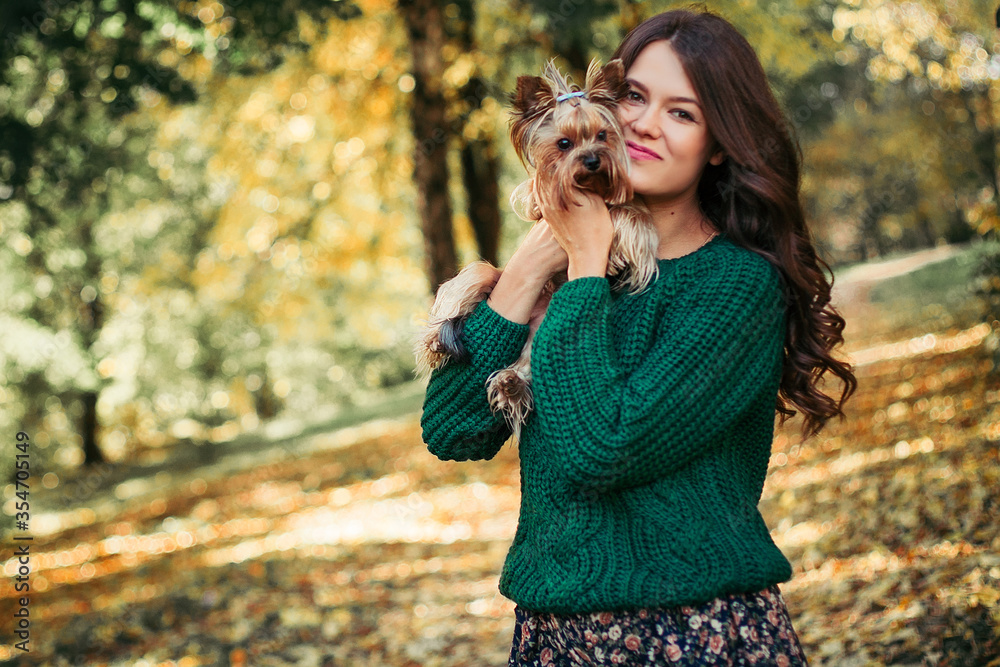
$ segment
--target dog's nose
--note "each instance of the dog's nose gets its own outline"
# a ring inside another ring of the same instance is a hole
[[[600,157],[593,155],[589,155],[583,158],[583,163],[586,168],[590,171],[596,171],[600,166]]]

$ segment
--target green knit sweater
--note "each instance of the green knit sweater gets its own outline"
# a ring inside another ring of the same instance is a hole
[[[757,508],[770,456],[783,356],[785,308],[779,274],[767,260],[719,235],[699,250],[679,258],[658,260],[659,276],[649,289],[638,295],[612,291],[606,277],[583,277],[568,281],[555,293],[533,341],[531,364],[534,407],[524,426],[520,443],[521,501],[518,526],[499,580],[499,592],[524,608],[538,612],[581,613],[700,603],[730,592],[754,592],[791,578],[791,565],[774,543]],[[468,318],[462,337],[471,361],[451,362],[433,372],[428,384],[421,421],[424,440],[435,457],[455,461],[492,459],[511,434],[501,415],[490,412],[484,385],[491,372],[515,362],[527,338],[528,327],[503,318],[483,300]]]

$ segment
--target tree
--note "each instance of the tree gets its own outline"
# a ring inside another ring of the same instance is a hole
[[[489,99],[490,89],[483,76],[481,64],[476,62],[477,42],[475,37],[476,9],[473,0],[462,0],[454,5],[458,8],[456,38],[459,51],[473,62],[466,83],[459,88],[459,117],[457,133],[460,138],[460,154],[463,184],[467,203],[467,216],[473,229],[480,257],[496,266],[500,263],[498,258],[501,223],[499,204],[499,184],[500,164],[490,125],[477,120],[484,112],[483,104]]]
[[[141,148],[150,131],[127,122],[128,114],[143,107],[142,98],[162,97],[173,103],[188,103],[197,97],[188,77],[197,65],[189,56],[192,51],[224,70],[252,71],[276,66],[282,59],[280,44],[303,48],[306,42],[294,37],[299,11],[313,16],[349,18],[358,12],[352,3],[302,0],[293,6],[250,0],[231,7],[186,5],[180,9],[173,3],[112,0],[64,5],[41,1],[21,0],[0,5],[0,115],[0,199],[5,200],[14,253],[24,259],[22,281],[12,280],[11,316],[31,322],[28,327],[74,351],[85,368],[59,380],[29,364],[27,372],[36,390],[46,386],[74,394],[80,406],[80,429],[85,464],[99,463],[97,404],[102,385],[99,356],[95,347],[108,316],[106,296],[123,277],[115,267],[124,268],[135,247],[107,247],[102,236],[106,218],[151,188],[164,195],[163,163],[155,166]],[[7,377],[25,375],[24,360],[7,355]],[[24,399],[38,403],[47,391],[38,391]],[[38,416],[37,404],[27,412]]]
[[[447,161],[448,142],[452,134],[446,119],[445,83],[443,79],[444,65],[441,54],[446,40],[441,3],[436,0],[403,0],[399,3],[409,39],[414,84],[410,109],[412,130],[415,141],[414,160],[414,180],[417,190],[417,208],[423,228],[428,276],[432,292],[436,292],[438,286],[458,272],[453,232],[452,209],[449,194],[449,171]]]
[[[996,131],[997,117],[994,104],[1000,93],[995,81],[1000,73],[1000,61],[985,48],[991,40],[994,54],[999,47],[994,29],[987,29],[982,17],[991,15],[994,8],[981,0],[964,3],[940,3],[930,0],[902,4],[889,0],[864,0],[859,7],[841,6],[834,14],[834,38],[843,41],[850,35],[853,51],[866,63],[865,73],[868,78],[883,85],[905,85],[912,106],[933,117],[948,149],[962,155],[959,179],[950,181],[961,194],[959,206],[965,208],[971,224],[983,233],[996,228],[1000,218],[997,214],[998,174]]]

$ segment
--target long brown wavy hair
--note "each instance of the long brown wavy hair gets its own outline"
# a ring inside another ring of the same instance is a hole
[[[799,409],[804,415],[803,437],[815,436],[834,415],[843,418],[843,405],[858,386],[851,365],[831,355],[831,350],[843,342],[844,320],[830,303],[833,278],[829,265],[816,254],[804,216],[799,194],[802,153],[794,132],[776,100],[754,49],[730,23],[699,5],[691,8],[667,11],[642,22],[627,35],[612,57],[622,59],[627,73],[644,46],[665,39],[677,55],[698,96],[711,135],[727,157],[720,165],[706,165],[697,189],[700,206],[712,224],[734,242],[766,258],[781,274],[788,308],[783,370],[776,407],[783,423]],[[819,388],[827,372],[844,382],[839,400],[822,392]]]

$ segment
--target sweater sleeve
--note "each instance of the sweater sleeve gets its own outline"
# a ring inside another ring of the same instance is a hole
[[[709,449],[765,391],[776,392],[784,340],[784,305],[778,272],[765,261],[744,261],[716,267],[695,281],[696,286],[682,294],[657,327],[656,340],[631,373],[625,373],[612,346],[609,284],[605,278],[585,277],[569,281],[556,292],[532,343],[532,373],[538,419],[553,444],[552,457],[573,484],[597,491],[645,485],[681,467]]]
[[[427,387],[421,419],[422,436],[431,453],[443,460],[487,460],[493,458],[512,433],[501,414],[493,412],[487,400],[485,382],[493,372],[506,367],[516,361],[527,340],[529,326],[505,318],[492,309],[484,298],[466,320],[460,337],[470,357],[467,362],[452,360],[432,372]]]

